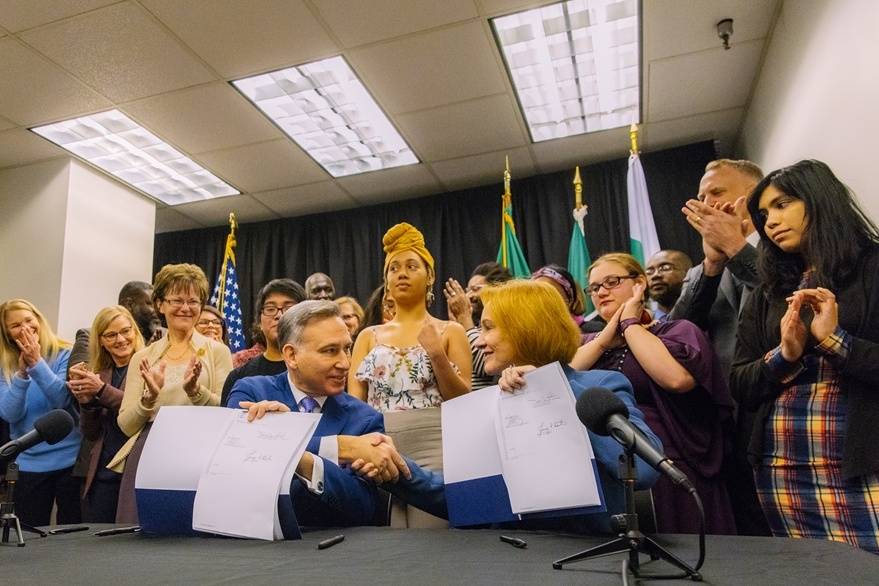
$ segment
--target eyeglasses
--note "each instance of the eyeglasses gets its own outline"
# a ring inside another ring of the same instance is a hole
[[[657,266],[652,266],[645,269],[645,273],[648,277],[653,275],[657,273],[667,273],[676,270],[676,266],[671,263],[665,262],[667,263],[662,263]]]
[[[133,327],[126,327],[117,332],[104,332],[101,336],[102,339],[108,342],[114,341],[118,336],[122,336],[123,338],[127,338],[131,335],[133,331]]]
[[[589,285],[585,290],[591,295],[596,295],[602,286],[609,291],[620,286],[620,285],[624,279],[635,279],[636,275],[625,275],[621,276],[607,276],[602,282]]]
[[[197,326],[208,327],[215,327],[222,328],[222,322],[218,319],[205,319],[197,321]]]
[[[173,309],[177,310],[181,309],[185,305],[191,308],[200,308],[202,305],[202,301],[195,299],[184,300],[179,298],[165,298],[164,301],[170,305]]]
[[[273,305],[267,305],[262,308],[261,314],[266,317],[274,317],[280,314],[282,315],[296,304],[287,304],[280,307]]]

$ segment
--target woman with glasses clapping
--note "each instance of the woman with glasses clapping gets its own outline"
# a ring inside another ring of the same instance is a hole
[[[608,323],[601,332],[587,335],[587,342],[579,348],[570,365],[578,370],[595,368],[621,371],[631,381],[637,404],[644,414],[646,422],[661,440],[666,453],[694,484],[704,504],[708,533],[735,534],[735,524],[721,472],[724,457],[729,448],[734,404],[710,342],[698,327],[686,320],[659,322],[644,307],[647,280],[643,269],[635,258],[628,254],[613,253],[601,256],[588,269],[588,291],[599,314]],[[698,533],[700,526],[700,516],[690,495],[672,483],[667,477],[662,477],[653,488],[657,529],[660,533]]]
[[[131,360],[118,419],[119,427],[129,438],[109,464],[111,469],[123,472],[116,522],[121,523],[137,523],[137,515],[134,497],[134,483],[136,468],[151,424],[161,406],[175,405],[215,406],[220,404],[220,395],[224,382],[232,367],[230,349],[222,343],[204,336],[194,329],[208,296],[208,282],[202,270],[193,264],[164,265],[154,278],[152,298],[158,312],[166,322],[168,335],[135,354]]]

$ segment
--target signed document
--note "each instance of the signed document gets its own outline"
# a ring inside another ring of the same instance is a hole
[[[296,466],[320,418],[320,414],[288,413],[271,413],[259,421],[247,422],[246,411],[233,411],[231,419],[217,445],[207,466],[200,475],[193,510],[193,529],[232,536],[270,540],[278,538],[277,505],[282,480],[289,469]]]
[[[542,511],[601,505],[602,501],[596,477],[593,452],[585,429],[576,414],[574,396],[562,369],[557,362],[537,369],[525,375],[526,386],[515,393],[499,393],[495,426],[503,471],[513,512],[519,514]]]

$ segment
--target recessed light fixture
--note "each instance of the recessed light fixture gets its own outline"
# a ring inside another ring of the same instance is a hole
[[[640,120],[640,45],[639,2],[635,0],[571,0],[491,19],[491,23],[533,141],[537,142],[624,126]]]
[[[234,86],[325,169],[334,177],[338,177],[418,163],[418,159],[344,59],[340,56],[234,81]]]
[[[136,189],[169,205],[173,205],[238,194],[237,190],[120,112],[116,109],[48,125],[31,128],[32,131],[91,164],[103,170]]]

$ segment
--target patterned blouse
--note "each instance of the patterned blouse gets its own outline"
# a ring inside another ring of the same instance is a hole
[[[368,384],[367,403],[380,412],[436,407],[441,404],[442,399],[429,357],[425,349],[419,345],[401,348],[379,343],[370,350],[355,373],[357,379]]]

